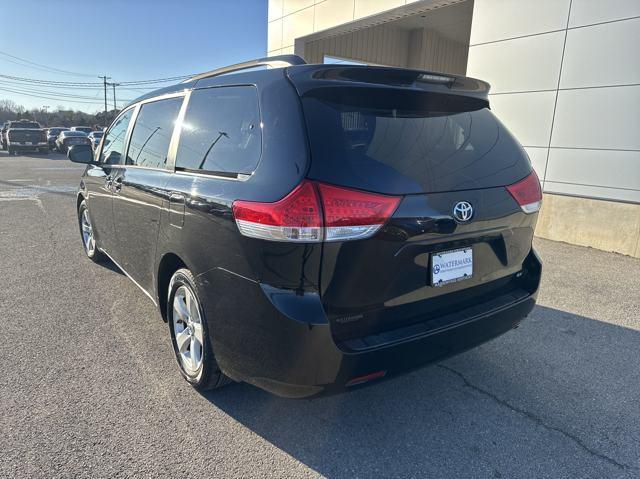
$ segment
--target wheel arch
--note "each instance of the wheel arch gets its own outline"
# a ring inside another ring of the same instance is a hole
[[[156,290],[157,294],[158,304],[163,321],[167,322],[167,296],[170,280],[176,270],[183,268],[188,268],[185,261],[182,260],[177,254],[169,252],[163,255],[159,262],[157,271]]]
[[[85,201],[84,193],[80,192],[77,194],[77,206],[76,210],[78,211],[82,202]]]

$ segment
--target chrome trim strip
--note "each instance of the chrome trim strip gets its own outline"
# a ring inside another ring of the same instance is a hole
[[[211,174],[191,172],[192,171],[185,171],[175,170],[174,174],[202,177],[207,178],[220,179],[232,181],[238,181],[242,182],[246,181],[251,178],[253,174],[238,174],[237,178],[226,176],[222,176]]]
[[[171,172],[175,172],[175,166],[178,148],[182,130],[182,127],[186,113],[189,104],[192,91],[190,90],[184,93],[183,103],[182,104],[175,122],[174,130],[173,130],[167,154],[167,160],[166,165]]]

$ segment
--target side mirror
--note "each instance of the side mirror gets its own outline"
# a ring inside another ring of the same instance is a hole
[[[84,144],[80,144],[71,146],[68,151],[67,156],[69,160],[76,163],[89,164],[95,164],[93,151],[91,145]]]

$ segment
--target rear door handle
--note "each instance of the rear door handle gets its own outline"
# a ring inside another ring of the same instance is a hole
[[[184,224],[185,206],[186,200],[186,196],[183,194],[174,192],[169,194],[169,221],[170,225],[180,228],[182,228]]]

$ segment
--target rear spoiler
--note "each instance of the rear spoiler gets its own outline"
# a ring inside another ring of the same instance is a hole
[[[489,83],[473,78],[457,75],[399,68],[352,65],[336,65],[318,64],[316,65],[299,65],[286,68],[286,73],[301,97],[311,90],[323,87],[334,87],[338,86],[353,87],[408,89],[419,91],[428,91],[453,95],[459,95],[477,98],[488,102]]]

